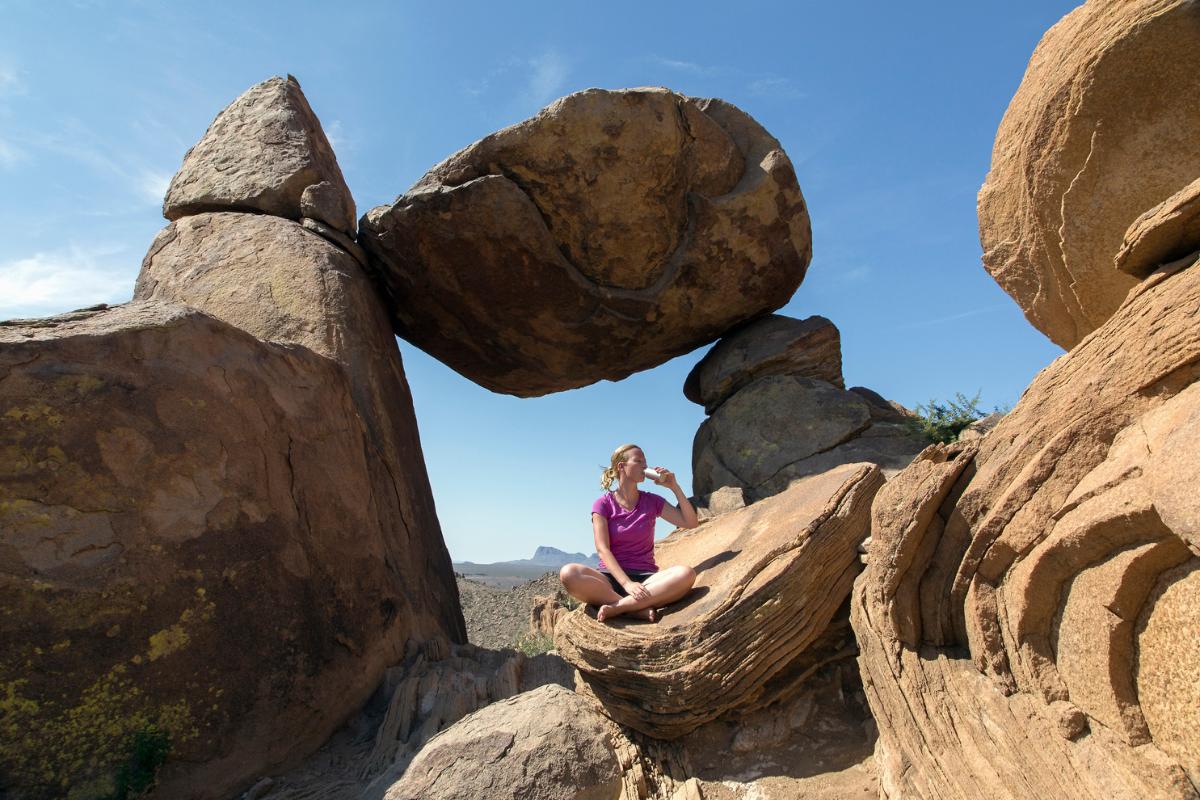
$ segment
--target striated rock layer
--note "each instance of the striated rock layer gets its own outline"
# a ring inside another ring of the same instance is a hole
[[[989,175],[979,194],[979,222],[986,269],[1023,309],[1028,320],[1057,344],[1070,350],[1118,309],[1136,279],[1112,266],[1126,230],[1138,217],[1184,188],[1200,173],[1200,81],[1200,6],[1186,0],[1091,0],[1064,18],[1046,34],[1032,56],[1024,78],[998,129]]]
[[[1200,597],[1200,297],[1200,268],[1192,258],[1160,270],[1138,286],[1110,319],[1037,377],[1014,410],[981,440],[932,448],[879,492],[874,503],[869,566],[855,586],[852,611],[866,691],[881,730],[877,753],[884,796],[891,798],[1195,798],[1200,781],[1200,620],[1194,612]]]
[[[9,702],[0,735],[0,767],[13,797],[97,796],[126,757],[133,733],[152,723],[170,733],[173,757],[160,775],[160,792],[178,798],[217,798],[310,753],[368,697],[411,635],[463,634],[452,588],[409,567],[437,544],[435,528],[397,536],[406,519],[386,470],[387,458],[364,421],[344,368],[306,348],[267,343],[199,311],[175,304],[136,301],[125,306],[0,326],[0,672]]]
[[[619,618],[608,625],[596,622],[592,608],[581,608],[560,621],[555,630],[555,646],[561,656],[574,666],[614,720],[661,740],[679,737],[732,709],[749,712],[779,700],[829,658],[839,657],[828,646],[813,646],[829,626],[860,568],[857,546],[868,534],[870,502],[884,480],[876,466],[856,463],[808,479],[776,497],[725,514],[692,531],[677,531],[655,546],[660,569],[681,563],[697,569],[695,589],[682,601],[667,608],[660,622],[652,625]]]
[[[360,241],[387,296],[395,332],[487,389],[520,396],[534,396],[626,377],[710,342],[735,325],[783,306],[799,286],[811,257],[810,219],[791,164],[778,142],[744,112],[718,99],[689,99],[664,89],[589,90],[557,100],[535,117],[484,138],[438,165],[391,205],[374,208],[362,218]]]

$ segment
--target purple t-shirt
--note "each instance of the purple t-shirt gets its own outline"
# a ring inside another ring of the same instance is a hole
[[[608,521],[609,543],[612,555],[623,571],[658,572],[654,557],[654,543],[653,539],[655,523],[665,503],[665,499],[660,495],[642,491],[639,495],[635,508],[628,511],[621,507],[612,492],[606,493],[593,504],[592,513],[600,515]],[[599,568],[608,569],[602,559]]]

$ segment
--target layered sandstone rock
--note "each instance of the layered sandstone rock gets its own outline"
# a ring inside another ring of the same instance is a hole
[[[498,392],[531,397],[627,376],[716,339],[732,326],[783,306],[801,282],[812,254],[809,216],[792,167],[778,142],[745,113],[720,100],[693,100],[662,89],[590,90],[560,99],[529,120],[490,135],[439,164],[393,204],[373,209],[363,217],[361,242],[386,293],[395,332],[479,384]]]
[[[27,797],[55,796],[64,786],[84,796],[101,795],[138,729],[154,723],[170,733],[173,759],[162,771],[160,792],[179,798],[217,797],[308,755],[369,696],[410,635],[463,634],[452,585],[406,567],[415,558],[428,559],[436,527],[411,543],[396,531],[408,518],[344,368],[304,347],[266,343],[213,317],[174,303],[136,302],[125,306],[0,326],[0,597],[0,668],[11,705],[0,754],[9,788]]]
[[[1115,312],[1136,280],[1112,266],[1127,228],[1144,213],[1186,187],[1200,172],[1200,87],[1200,6],[1181,0],[1134,0],[1118,2],[1090,1],[1067,16],[1047,33],[1034,53],[1023,80],[998,130],[990,172],[979,194],[979,220],[986,269],[1022,308],[1030,322],[1057,344],[1070,350]]]
[[[1110,320],[1038,376],[1011,413],[981,440],[932,448],[878,493],[874,506],[869,566],[855,586],[853,612],[867,694],[880,725],[879,760],[883,790],[888,798],[1195,797],[1200,782],[1199,621],[1193,609],[1200,586],[1200,361],[1200,268],[1191,259],[1160,270],[1137,287]]]
[[[355,204],[322,128],[295,79],[290,76],[285,80],[276,76],[251,88],[218,115],[202,139],[186,153],[182,167],[172,180],[162,210],[168,220],[209,211],[252,211],[293,219],[309,216],[353,237],[357,226]]]
[[[686,399],[704,406],[706,413],[711,414],[728,398],[757,378],[774,375],[803,377],[823,381],[839,388],[844,388],[842,371],[839,330],[829,320],[815,315],[802,321],[775,314],[753,322],[721,339],[696,365],[688,375],[683,388]]]
[[[623,795],[622,769],[605,719],[580,696],[561,687],[549,685],[478,711],[432,739],[407,768],[402,777],[385,791],[384,800],[456,800],[504,798],[531,800],[616,800]]]
[[[867,464],[844,466],[805,481],[778,496],[723,515],[692,531],[678,531],[656,545],[656,560],[661,568],[684,563],[698,572],[695,588],[684,600],[669,607],[659,622],[652,625],[621,618],[608,624],[595,622],[595,609],[581,608],[565,618],[556,628],[555,645],[561,656],[574,665],[613,719],[660,740],[678,737],[732,709],[751,712],[788,696],[827,659],[840,657],[834,650],[836,635],[825,636],[860,567],[856,547],[868,534],[870,502],[884,481],[877,467]]]
[[[802,377],[776,375],[757,379],[726,400],[698,429],[693,446],[693,492],[700,496],[724,487],[739,487],[749,490],[755,499],[780,493],[795,481],[848,463],[875,462],[890,475],[904,468],[928,443],[912,434],[906,425],[890,422],[875,422],[873,417],[895,412],[873,407],[861,394],[837,388],[826,382]]]

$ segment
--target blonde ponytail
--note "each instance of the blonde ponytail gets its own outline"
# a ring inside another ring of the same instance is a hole
[[[633,449],[642,449],[634,444],[628,444],[620,447],[612,453],[610,466],[603,471],[601,478],[601,485],[603,490],[607,492],[611,490],[612,483],[617,480],[619,475],[618,466],[626,460],[625,457],[628,452]]]

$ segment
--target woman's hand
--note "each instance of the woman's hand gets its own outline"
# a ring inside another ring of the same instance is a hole
[[[627,583],[622,584],[629,595],[639,602],[650,598],[650,592],[642,583],[630,581]]]
[[[673,489],[678,487],[677,481],[674,473],[664,468],[658,467],[654,467],[659,476],[655,483],[666,488]]]

